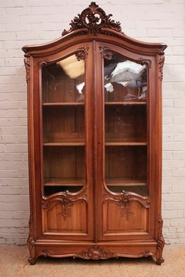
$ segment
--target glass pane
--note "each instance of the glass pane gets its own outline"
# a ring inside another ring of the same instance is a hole
[[[62,102],[66,103],[71,102],[84,102],[84,85],[85,87],[84,78],[84,60],[78,61],[75,55],[73,55],[56,63],[48,65],[43,67],[42,74],[42,81],[43,99],[43,103],[55,103]]]
[[[111,60],[104,60],[104,79],[105,97],[105,101],[112,101],[110,102],[119,101],[129,101],[134,100],[132,101],[145,100],[147,97],[147,75],[146,66],[136,63],[125,58],[119,55],[113,55]]]
[[[82,188],[82,186],[85,182],[85,146],[72,146],[60,147],[54,146],[46,147],[45,145],[43,154],[44,158],[44,190],[46,195],[57,192],[68,190],[71,192],[75,192]]]
[[[85,138],[84,89],[85,85],[84,78],[84,60],[78,61],[75,55],[72,56],[52,64],[42,67],[42,92],[43,104],[42,108],[43,128],[43,172],[44,194],[48,196],[54,193],[65,191],[76,192],[82,188],[86,182],[85,153]]]
[[[147,150],[146,146],[105,146],[105,181],[108,188],[114,192],[120,192],[123,190],[141,194],[142,195],[146,195],[147,191],[146,192],[147,162]]]
[[[64,142],[68,143],[71,142],[78,143],[76,142],[81,142],[85,143],[85,138],[84,115],[84,106],[82,105],[60,105],[54,106],[50,105],[52,106],[43,106],[43,139],[44,143],[55,142],[61,143]]]
[[[147,137],[147,105],[134,105],[133,104],[127,105],[111,104],[113,105],[106,104],[105,107],[105,142],[116,143],[146,143]]]
[[[124,190],[142,195],[147,195],[147,70],[145,65],[141,65],[125,58],[119,55],[113,55],[111,60],[104,60],[104,72],[105,116],[105,181],[108,189],[114,192],[120,192]]]

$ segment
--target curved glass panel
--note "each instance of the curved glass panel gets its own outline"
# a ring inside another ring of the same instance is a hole
[[[109,190],[116,192],[120,192],[124,190],[142,195],[147,195],[147,69],[145,65],[138,64],[119,55],[114,54],[111,60],[104,59],[104,93],[105,97],[104,101],[105,105],[104,109],[105,113],[105,124],[104,122],[105,130],[105,182]]]
[[[48,65],[42,67],[42,96],[43,102],[42,106],[43,130],[43,172],[44,194],[47,196],[57,192],[67,191],[71,192],[76,192],[80,190],[86,182],[85,178],[86,174],[85,161],[85,125],[84,102],[84,89],[85,85],[84,80],[84,60],[78,61],[75,55]]]

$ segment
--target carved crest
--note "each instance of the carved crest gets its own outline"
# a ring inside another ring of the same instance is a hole
[[[73,31],[80,29],[85,29],[87,34],[89,31],[92,35],[96,35],[97,33],[101,33],[103,32],[103,28],[109,28],[116,31],[121,32],[120,22],[114,22],[116,21],[110,19],[111,15],[112,14],[106,15],[106,14],[95,2],[91,2],[91,3],[88,8],[84,9],[81,14],[79,14],[70,22],[71,28],[67,31],[68,30],[64,30],[62,33],[62,37],[63,36]]]

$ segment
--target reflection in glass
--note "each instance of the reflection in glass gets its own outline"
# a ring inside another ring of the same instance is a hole
[[[113,55],[111,60],[104,60],[104,80],[105,106],[104,110],[105,114],[104,118],[105,134],[105,183],[109,190],[119,193],[123,191],[123,190],[139,194],[143,196],[147,196],[147,111],[147,70],[145,65],[142,65],[129,60],[119,55]]]
[[[84,77],[84,60],[77,61],[76,55],[72,55],[55,63],[53,63],[42,67],[42,97],[43,101],[42,110],[43,136],[43,172],[44,194],[48,196],[54,193],[63,192],[67,190],[72,193],[78,192],[84,185],[86,181],[85,154],[85,137],[84,90],[85,86]]]
[[[43,67],[42,72],[42,83],[43,99],[43,103],[74,102],[84,102],[84,89],[85,85],[84,74],[84,60],[78,61],[75,55],[74,55],[49,65]]]
[[[139,100],[146,99],[147,95],[147,81],[146,66],[134,62],[126,59],[118,55],[113,55],[112,60],[104,60],[104,79],[105,95],[107,101],[113,101],[109,99],[111,96],[108,95],[115,91],[115,96],[112,96],[112,98],[114,101],[133,100]],[[120,90],[120,94],[118,97],[116,90]]]

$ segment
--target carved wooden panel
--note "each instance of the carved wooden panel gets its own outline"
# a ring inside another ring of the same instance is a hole
[[[147,228],[148,210],[144,208],[139,204],[135,202],[134,204],[134,202],[129,205],[116,205],[118,204],[111,202],[109,202],[104,204],[103,208],[104,228],[104,234],[109,235],[114,234],[112,233],[122,235],[130,233],[145,233],[147,232]]]
[[[50,196],[50,197],[43,199],[42,207],[43,225],[43,232],[46,233],[54,232],[59,234],[62,233],[70,234],[75,233],[87,233],[87,216],[88,218],[87,211],[88,213],[87,206],[87,202],[85,194],[79,194],[75,195],[67,191],[62,193]]]

